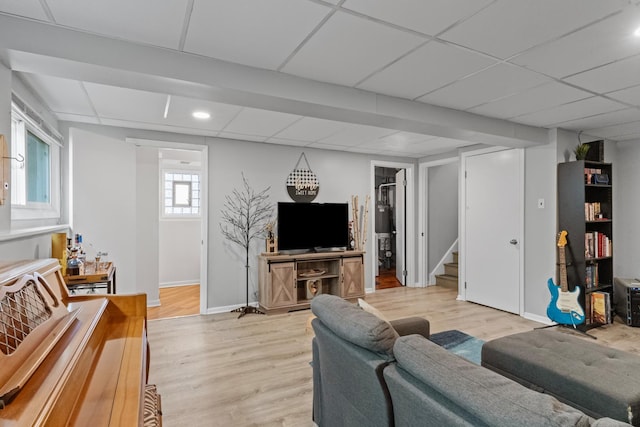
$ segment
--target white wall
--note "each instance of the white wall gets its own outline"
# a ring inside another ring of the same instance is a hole
[[[158,179],[159,170],[158,161],[158,149],[151,147],[145,147],[135,146],[136,158],[135,170],[136,178],[136,228],[136,291],[147,293],[147,305],[156,306],[160,304],[159,293],[159,270],[158,266],[159,260],[159,202]]]
[[[427,273],[432,271],[458,237],[458,162],[428,167],[428,234],[428,260]]]
[[[72,128],[70,132],[73,174],[71,191],[73,196],[72,210],[73,214],[72,231],[83,235],[85,248],[93,247],[97,251],[105,251],[109,253],[108,259],[116,264],[117,270],[117,293],[128,293],[138,291],[136,283],[136,270],[137,266],[136,251],[136,155],[134,146],[119,139],[80,129]]]
[[[201,219],[161,219],[159,223],[159,286],[168,286],[186,284],[198,284],[200,279]]]
[[[552,135],[552,142],[545,146],[525,149],[525,174],[524,237],[524,315],[535,320],[547,320],[546,309],[549,303],[550,297],[546,284],[548,279],[556,276],[556,241],[557,205],[556,201],[557,151],[556,138]],[[538,199],[544,200],[544,209],[538,208]]]
[[[612,183],[614,191],[613,196],[614,207],[613,216],[614,276],[624,278],[640,278],[640,221],[637,216],[640,211],[640,168],[640,141],[631,141],[617,144],[618,151],[615,161],[607,157],[609,153],[605,149],[605,161],[612,161],[613,176]]]

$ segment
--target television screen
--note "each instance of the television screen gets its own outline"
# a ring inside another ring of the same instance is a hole
[[[348,203],[304,203],[278,202],[278,226],[277,231],[279,251],[303,251],[344,250],[348,247],[349,231]]]

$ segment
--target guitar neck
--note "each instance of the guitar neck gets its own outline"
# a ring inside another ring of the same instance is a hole
[[[559,247],[559,252],[560,282],[561,292],[568,292],[567,270],[566,266],[566,262],[565,247]]]

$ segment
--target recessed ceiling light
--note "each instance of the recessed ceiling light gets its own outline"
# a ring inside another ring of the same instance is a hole
[[[203,119],[209,119],[210,117],[210,113],[203,111],[196,111],[192,114],[194,118],[205,120]]]
[[[640,37],[640,27],[638,27],[634,32],[633,34],[635,35],[633,36]]]

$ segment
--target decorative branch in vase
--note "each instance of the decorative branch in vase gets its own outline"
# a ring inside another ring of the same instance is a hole
[[[243,186],[241,190],[234,189],[230,195],[225,196],[225,202],[221,211],[222,217],[220,228],[223,235],[227,240],[244,248],[246,256],[246,305],[232,311],[241,313],[238,318],[250,313],[265,314],[257,308],[249,305],[249,255],[252,240],[263,235],[273,213],[273,206],[268,203],[270,186],[257,193],[252,189],[244,175],[242,173]]]

